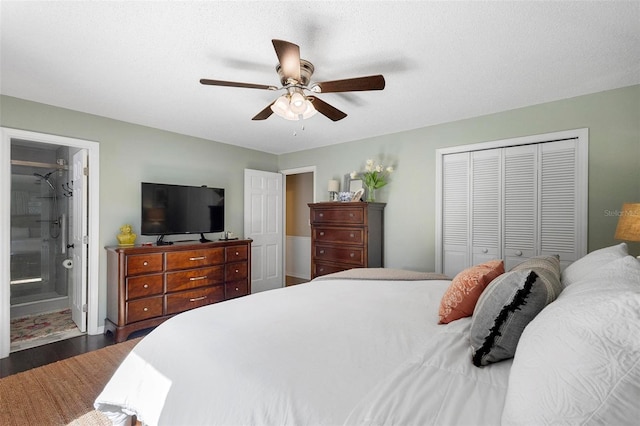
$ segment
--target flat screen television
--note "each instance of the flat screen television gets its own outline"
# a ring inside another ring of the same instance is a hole
[[[225,227],[224,205],[225,197],[224,188],[212,188],[204,186],[190,186],[141,182],[141,189],[141,234],[158,236],[157,244],[162,244],[165,235],[186,234],[201,234],[201,242],[207,241],[204,237],[205,233],[223,232]]]

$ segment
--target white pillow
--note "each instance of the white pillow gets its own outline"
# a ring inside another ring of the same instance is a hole
[[[605,265],[614,260],[624,257],[628,255],[627,245],[624,242],[617,245],[600,249],[591,252],[567,266],[561,274],[561,281],[564,287],[566,287],[594,272],[598,268]]]
[[[519,341],[510,374],[502,420],[502,424],[636,424],[640,416],[640,358],[640,262],[630,255],[601,267],[590,276],[566,289],[527,325]]]

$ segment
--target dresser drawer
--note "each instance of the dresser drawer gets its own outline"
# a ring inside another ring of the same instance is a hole
[[[241,280],[243,281],[227,282],[225,285],[225,298],[230,299],[242,296],[248,295],[248,280]]]
[[[248,276],[248,262],[237,262],[235,263],[226,264],[225,273],[225,281],[234,281],[246,279]]]
[[[364,249],[359,247],[332,246],[326,245],[316,245],[313,254],[314,259],[321,261],[321,260],[328,261],[334,261],[351,264],[357,266],[364,265]]]
[[[172,272],[166,273],[166,292],[172,292],[224,283],[224,267],[221,265],[212,267],[192,269],[184,271]]]
[[[130,323],[164,315],[163,314],[163,296],[152,297],[134,300],[126,303],[126,323]]]
[[[248,250],[246,244],[241,246],[233,246],[225,248],[225,256],[226,262],[232,262],[244,260],[248,260]]]
[[[155,274],[153,275],[147,275],[134,277],[126,279],[126,298],[127,300],[150,296],[157,294],[162,294],[164,289],[163,280],[163,274]]]
[[[316,224],[331,223],[344,225],[353,224],[364,224],[364,210],[360,207],[351,207],[347,208],[325,209],[311,209],[311,222]]]
[[[365,239],[365,230],[361,228],[341,228],[317,227],[312,230],[315,241],[320,242],[334,242],[354,244],[363,244]]]
[[[211,287],[207,287],[194,290],[184,291],[166,295],[166,314],[169,315],[185,311],[191,309],[225,300],[224,293],[224,285],[218,285]]]
[[[129,255],[125,256],[126,262],[126,276],[159,272],[163,271],[163,253],[153,253],[155,254]]]
[[[334,263],[313,262],[313,266],[312,277],[316,277],[346,270],[351,268],[343,265],[338,265]]]
[[[219,264],[224,264],[224,248],[214,248],[212,249],[192,250],[188,251],[170,252],[166,253],[166,271],[194,268]]]

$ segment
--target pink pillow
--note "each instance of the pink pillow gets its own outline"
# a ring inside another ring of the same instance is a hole
[[[494,260],[473,266],[462,271],[455,276],[442,298],[439,309],[439,324],[445,324],[458,319],[472,316],[474,309],[479,298],[486,286],[495,278],[505,272],[504,268],[504,264],[502,260]]]

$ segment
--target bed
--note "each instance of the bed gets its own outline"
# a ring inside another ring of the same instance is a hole
[[[563,270],[551,272],[548,259],[536,259],[512,271],[499,271],[495,277],[485,274],[479,293],[470,314],[443,307],[449,301],[460,302],[455,286],[474,277],[474,269],[451,280],[429,274],[384,269],[358,270],[331,275],[300,285],[260,293],[188,311],[166,321],[141,340],[123,362],[94,403],[115,424],[128,424],[133,416],[144,425],[414,425],[581,424],[633,424],[640,414],[640,262],[626,253],[626,245],[622,244],[593,252]]]

